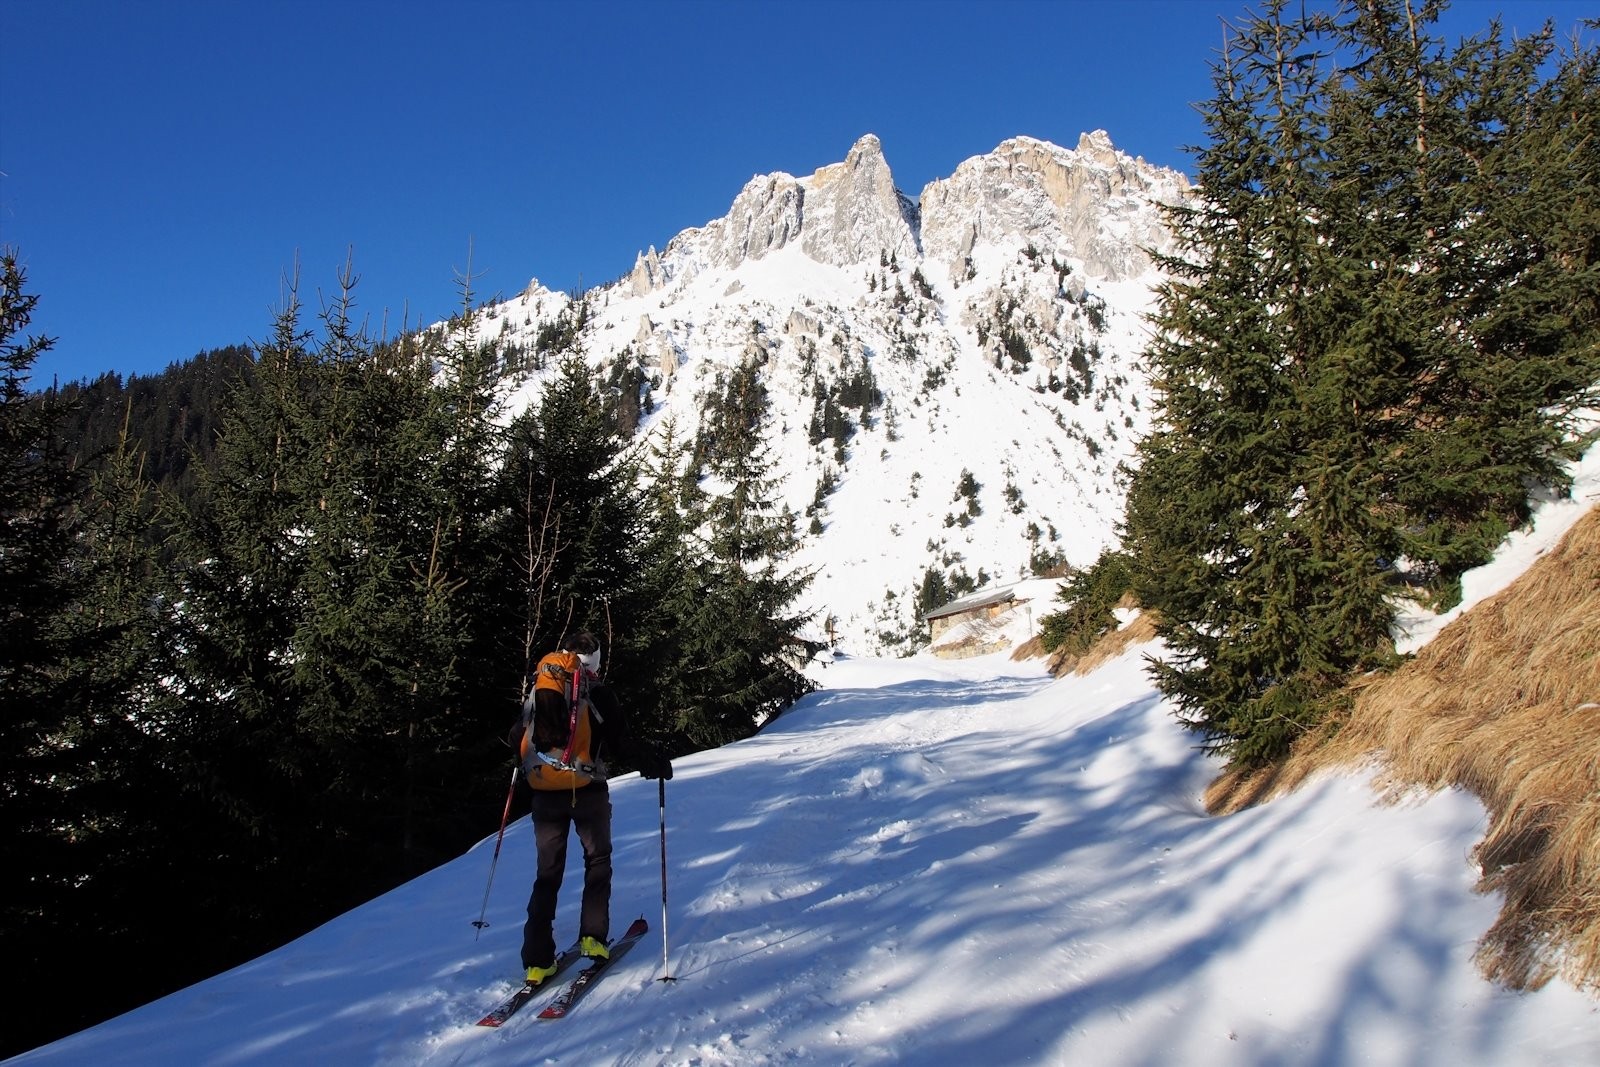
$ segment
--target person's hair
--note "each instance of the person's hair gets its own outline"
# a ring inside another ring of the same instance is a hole
[[[599,650],[599,643],[593,634],[587,631],[581,632],[564,636],[559,644],[560,649],[583,655],[591,654]]]

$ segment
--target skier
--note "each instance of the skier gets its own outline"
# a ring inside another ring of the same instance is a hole
[[[556,650],[540,659],[521,721],[512,729],[511,743],[521,751],[524,774],[532,789],[531,814],[537,845],[537,869],[528,906],[521,956],[528,984],[538,985],[557,971],[553,925],[566,862],[569,827],[575,827],[584,854],[584,880],[579,929],[579,953],[592,959],[607,960],[611,877],[611,805],[604,764],[605,755],[629,757],[645,779],[672,779],[671,763],[658,752],[632,744],[621,707],[612,689],[598,677],[601,650],[594,635],[584,632],[563,637]]]

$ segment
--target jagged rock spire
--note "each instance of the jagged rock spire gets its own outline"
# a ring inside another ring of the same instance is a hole
[[[867,133],[852,146],[844,162],[819,169],[806,182],[806,224],[803,234],[803,249],[816,261],[842,266],[875,262],[886,252],[904,259],[915,254],[916,237],[902,197],[896,189],[878,137]]]

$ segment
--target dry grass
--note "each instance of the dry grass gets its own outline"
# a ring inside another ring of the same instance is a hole
[[[1059,675],[1069,670],[1081,675],[1087,674],[1119,655],[1132,645],[1150,642],[1156,638],[1156,625],[1151,612],[1142,612],[1126,625],[1103,636],[1080,656],[1072,657],[1070,664],[1064,663],[1058,670],[1053,663],[1054,674]]]
[[[1030,659],[1038,658],[1046,655],[1040,636],[1034,635],[1025,642],[1018,645],[1013,651],[1010,658],[1014,661],[1019,662]]]
[[[1104,635],[1082,653],[1055,652],[1046,654],[1038,636],[1016,648],[1012,658],[1018,660],[1048,656],[1047,667],[1052,677],[1060,677],[1068,673],[1087,674],[1120,655],[1132,645],[1151,642],[1156,638],[1156,620],[1153,612],[1141,611],[1128,624]],[[1140,607],[1130,594],[1125,594],[1116,606],[1120,609],[1136,610]]]
[[[1473,853],[1482,873],[1479,890],[1504,894],[1499,918],[1481,940],[1476,959],[1487,976],[1515,988],[1538,988],[1557,974],[1592,992],[1600,993],[1600,513],[1599,506],[1584,516],[1558,545],[1508,588],[1460,617],[1393,675],[1366,680],[1353,690],[1348,718],[1301,742],[1282,765],[1251,773],[1228,772],[1214,782],[1205,799],[1213,812],[1235,810],[1290,790],[1318,770],[1379,761],[1382,785],[1392,797],[1416,787],[1469,789],[1489,812],[1490,828]]]

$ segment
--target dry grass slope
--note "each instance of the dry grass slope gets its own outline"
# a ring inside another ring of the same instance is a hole
[[[1153,612],[1141,611],[1126,624],[1104,635],[1082,653],[1055,652],[1046,654],[1040,639],[1036,637],[1017,648],[1011,657],[1015,660],[1048,656],[1047,667],[1053,678],[1070,673],[1085,675],[1122,653],[1131,646],[1150,642],[1156,638],[1156,621]],[[1125,594],[1116,606],[1120,609],[1134,610],[1140,607],[1130,594]]]
[[[1486,805],[1491,826],[1475,851],[1481,891],[1503,893],[1500,916],[1481,941],[1476,958],[1487,976],[1515,988],[1537,988],[1558,974],[1593,993],[1600,993],[1600,513],[1600,506],[1589,511],[1558,545],[1508,588],[1465,613],[1394,674],[1366,680],[1353,690],[1349,718],[1303,741],[1285,763],[1254,774],[1228,773],[1213,784],[1206,801],[1213,812],[1235,810],[1289,790],[1318,770],[1378,761],[1385,790],[1395,798],[1416,787],[1468,789]]]

